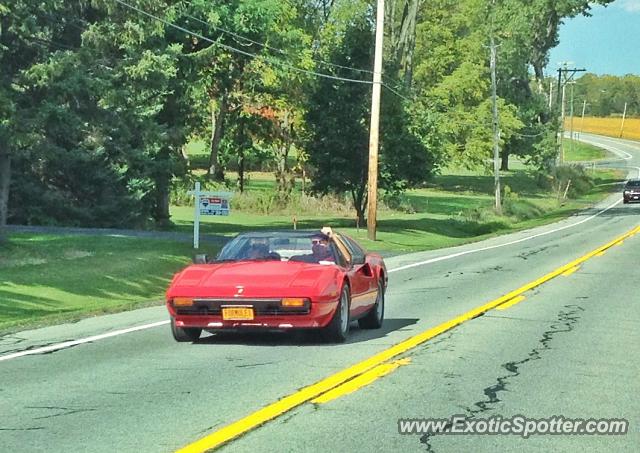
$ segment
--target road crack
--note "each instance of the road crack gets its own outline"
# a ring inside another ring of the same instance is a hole
[[[558,313],[557,318],[542,335],[538,342],[539,344],[530,351],[527,356],[519,360],[511,361],[505,363],[501,365],[508,373],[501,376],[497,377],[495,383],[483,389],[483,394],[487,398],[476,402],[470,407],[464,408],[468,419],[473,419],[479,414],[492,410],[494,405],[501,402],[500,393],[508,391],[508,384],[521,375],[521,367],[532,360],[538,360],[542,358],[544,352],[551,349],[550,344],[556,334],[572,332],[580,319],[579,314],[586,309],[578,305],[571,304],[563,306],[563,310]],[[433,437],[439,434],[439,432],[427,433],[420,437],[420,442],[426,447],[426,451],[430,452],[434,451],[431,442]],[[448,430],[452,424],[445,425],[444,431]]]

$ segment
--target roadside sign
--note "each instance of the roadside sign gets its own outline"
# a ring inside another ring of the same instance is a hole
[[[230,212],[229,203],[229,199],[224,195],[220,195],[213,197],[206,195],[201,194],[199,200],[199,205],[200,215],[219,215],[228,216]]]
[[[233,194],[228,192],[200,192],[200,182],[195,182],[195,191],[190,191],[187,193],[196,197],[194,217],[194,240],[193,238],[194,249],[199,249],[199,233],[200,215],[217,215],[228,216],[230,213],[230,200]]]

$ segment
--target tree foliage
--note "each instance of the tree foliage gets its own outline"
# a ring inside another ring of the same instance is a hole
[[[100,226],[139,226],[169,223],[169,195],[172,182],[188,172],[182,149],[195,137],[209,143],[209,176],[223,179],[226,165],[240,169],[239,186],[247,160],[265,162],[274,170],[280,201],[287,202],[298,170],[308,170],[313,176],[313,191],[349,193],[359,220],[364,221],[376,1],[368,0],[78,0],[13,0],[0,6],[0,229],[6,222]],[[380,185],[388,193],[397,193],[423,183],[443,165],[483,166],[491,155],[491,110],[488,43],[491,35],[498,44],[498,103],[504,168],[513,154],[541,168],[553,161],[556,125],[541,86],[541,75],[550,50],[558,41],[558,26],[567,18],[588,13],[593,4],[608,4],[611,0],[387,0],[380,150]],[[576,87],[576,99],[588,99],[593,113],[605,115],[621,110],[621,102],[629,102],[629,114],[638,113],[638,78],[613,79],[584,76]]]

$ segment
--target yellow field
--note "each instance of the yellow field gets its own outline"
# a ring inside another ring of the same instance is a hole
[[[574,117],[573,124],[573,129],[575,133],[580,131],[613,137],[620,137],[622,122],[622,117],[611,118],[585,117],[583,126],[581,117]],[[625,118],[624,127],[622,137],[627,139],[640,140],[640,118]],[[569,131],[571,126],[570,123],[570,118],[565,118],[565,131]]]

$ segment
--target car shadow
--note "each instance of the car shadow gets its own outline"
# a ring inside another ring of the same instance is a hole
[[[310,330],[272,331],[231,331],[217,332],[201,338],[192,344],[197,345],[246,345],[267,347],[280,346],[332,346],[336,343],[325,342],[319,330]],[[345,344],[355,344],[385,337],[392,332],[402,330],[409,326],[414,325],[420,320],[416,318],[393,318],[385,320],[381,329],[360,329],[356,321],[351,323],[349,335]]]

